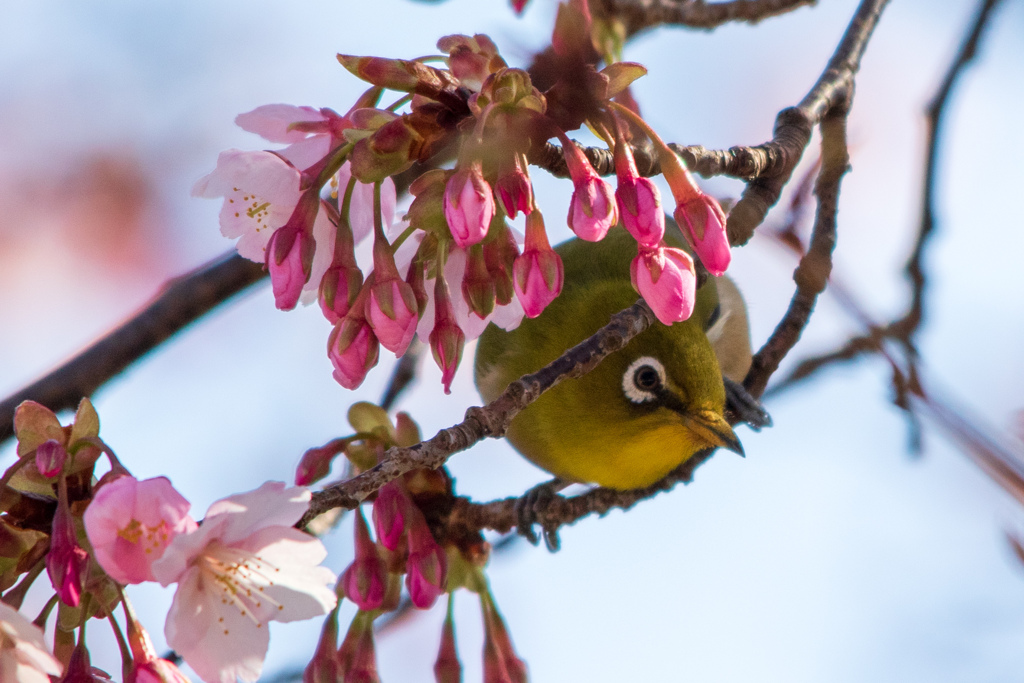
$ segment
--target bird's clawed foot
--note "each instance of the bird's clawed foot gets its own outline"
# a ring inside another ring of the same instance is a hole
[[[570,484],[564,480],[556,478],[550,481],[538,485],[530,489],[516,501],[515,511],[517,522],[517,533],[524,537],[533,545],[537,545],[539,541],[537,534],[533,531],[533,525],[538,523],[538,513],[546,508],[558,493]],[[547,548],[550,552],[556,552],[560,547],[560,541],[558,536],[557,527],[547,527],[541,524],[543,537]]]
[[[726,394],[726,414],[735,418],[737,422],[746,422],[755,432],[763,428],[772,426],[772,419],[761,403],[747,392],[743,385],[728,378],[723,378]]]

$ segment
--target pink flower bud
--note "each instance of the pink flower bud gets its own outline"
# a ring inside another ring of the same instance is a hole
[[[342,575],[341,582],[345,595],[362,610],[371,611],[379,608],[384,600],[387,575],[386,569],[379,555],[376,544],[371,540],[366,522],[361,509],[357,507],[355,523],[355,559]]]
[[[372,625],[372,618],[364,612],[359,612],[355,617],[343,643],[338,652],[339,674],[338,680],[347,683],[379,683],[379,677],[377,673],[375,650]]]
[[[59,486],[58,504],[53,519],[50,550],[46,558],[46,568],[52,584],[60,599],[67,605],[73,607],[78,606],[83,588],[84,574],[88,564],[88,554],[77,542],[74,522],[67,502],[67,485],[62,477]]]
[[[483,612],[485,631],[484,656],[484,683],[527,683],[528,673],[525,663],[517,656],[505,625],[489,591],[485,590],[481,595],[481,607]]]
[[[726,230],[726,217],[717,200],[701,192],[696,197],[678,205],[674,215],[677,222],[683,230],[685,236],[703,264],[712,275],[721,276],[729,266],[731,259],[730,247]]]
[[[526,240],[523,253],[514,260],[513,270],[515,291],[527,317],[535,318],[557,297],[562,288],[564,271],[561,259],[551,248],[547,238],[540,210],[535,210],[527,217],[526,232]]]
[[[334,459],[349,443],[349,439],[336,439],[321,447],[308,449],[303,455],[296,469],[295,480],[295,486],[308,486],[325,477],[329,473]]]
[[[428,609],[433,605],[439,595],[445,591],[447,572],[447,558],[445,552],[433,537],[421,513],[417,509],[415,519],[410,523],[409,538],[409,555],[406,566],[406,585],[413,605],[420,609]]]
[[[683,250],[662,246],[652,251],[641,249],[639,255],[631,262],[631,277],[634,287],[646,301],[660,321],[666,325],[688,319],[692,313],[695,301],[696,279],[692,258]]]
[[[39,472],[45,477],[55,477],[61,470],[67,457],[67,452],[62,444],[58,441],[53,439],[49,439],[39,446],[36,451],[36,465]]]
[[[329,268],[322,277],[319,287],[318,301],[322,311],[327,320],[333,324],[337,324],[349,311],[363,283],[362,272],[356,267],[350,267],[342,265],[334,265]]]
[[[447,182],[443,202],[445,216],[454,240],[459,247],[464,248],[481,241],[486,235],[491,221],[494,217],[496,211],[491,187],[484,178],[480,161],[458,170]]]
[[[616,199],[611,186],[592,171],[590,175],[574,181],[575,187],[570,206],[568,217],[568,225],[578,237],[585,240],[595,242],[604,238],[610,228],[614,226],[618,220]]]
[[[532,187],[529,179],[516,162],[511,169],[498,177],[495,187],[503,209],[508,217],[514,219],[520,211],[526,216],[532,211],[533,199]]]
[[[303,673],[303,683],[336,683],[339,678],[339,665],[337,653],[338,620],[337,609],[330,611],[325,620],[317,646],[313,656]]]
[[[455,321],[455,315],[446,283],[443,277],[437,277],[435,281],[435,325],[429,336],[429,341],[434,359],[442,371],[442,380],[446,394],[450,394],[451,383],[460,362],[465,342],[465,334]]]
[[[643,248],[654,249],[663,240],[665,229],[665,219],[661,204],[660,192],[651,180],[639,176],[632,155],[627,144],[621,138],[615,146],[615,161],[618,184],[616,195],[620,218],[624,226]]]
[[[462,295],[470,310],[482,320],[492,313],[495,303],[496,292],[494,280],[489,272],[482,245],[475,245],[466,251],[467,258],[465,272],[461,285]]]
[[[435,683],[461,683],[462,677],[462,666],[457,654],[454,630],[451,599],[449,597],[449,610],[443,625],[441,641],[438,656],[434,665]]]
[[[579,238],[589,241],[600,241],[618,221],[618,214],[615,197],[610,185],[600,178],[582,151],[563,134],[560,138],[564,157],[574,184],[574,190],[568,215],[568,225]]]
[[[385,277],[381,279],[375,279],[366,306],[366,317],[381,345],[399,356],[405,353],[415,334],[418,317],[418,306],[414,291],[410,285],[397,277]]]
[[[125,683],[191,683],[188,679],[182,674],[175,664],[157,657],[151,639],[143,627],[139,624],[132,608],[126,603],[128,640],[133,657],[132,667],[125,677]]]
[[[72,652],[63,676],[59,679],[59,683],[108,683],[111,679],[105,672],[91,665],[91,659],[84,642],[80,642]]]
[[[405,530],[405,518],[411,503],[405,490],[398,481],[392,481],[383,486],[377,493],[377,497],[373,505],[372,516],[378,541],[387,549],[393,551],[397,549]]]
[[[154,562],[162,557],[167,547],[176,536],[196,530],[197,524],[188,514],[191,505],[173,487],[167,478],[159,477],[140,481],[127,474],[99,487],[83,516],[85,529],[97,561],[109,576],[120,583],[132,584],[155,580],[151,567]]]
[[[303,230],[286,225],[275,232],[271,237],[266,250],[266,263],[270,276],[277,308],[281,310],[290,310],[294,308],[310,275],[315,247],[315,242],[312,235]]]
[[[333,329],[328,339],[328,355],[334,367],[333,375],[336,381],[347,389],[355,389],[361,384],[369,370],[377,364],[379,353],[379,343],[368,323],[362,316],[356,317],[350,314],[346,316]]]

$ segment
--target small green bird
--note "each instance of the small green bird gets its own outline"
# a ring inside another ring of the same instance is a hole
[[[564,381],[541,396],[513,420],[506,437],[525,458],[563,480],[590,483],[621,490],[640,488],[653,484],[700,450],[719,446],[743,454],[739,440],[725,418],[727,395],[723,374],[729,381],[731,404],[755,429],[770,423],[767,413],[735,383],[742,380],[752,362],[745,303],[731,279],[708,277],[698,292],[692,317],[669,327],[656,322],[584,377]],[[607,324],[613,314],[633,304],[638,297],[630,282],[629,269],[637,244],[624,229],[615,228],[598,244],[572,239],[556,247],[564,265],[564,291],[536,319],[526,319],[510,333],[491,325],[480,338],[475,357],[476,384],[486,402],[495,399],[511,381],[542,367]],[[671,246],[683,246],[683,237],[673,225],[666,237]]]

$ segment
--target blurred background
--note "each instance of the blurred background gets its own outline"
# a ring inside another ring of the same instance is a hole
[[[1024,670],[1024,570],[1005,537],[1024,528],[1020,507],[931,427],[920,458],[908,454],[906,421],[890,401],[890,374],[883,362],[871,360],[834,369],[768,403],[776,426],[757,435],[741,427],[747,459],[721,452],[698,471],[694,483],[603,519],[589,518],[564,531],[557,555],[521,543],[494,557],[488,575],[515,642],[536,683],[571,680],[820,681],[1017,681]],[[182,2],[11,0],[0,9],[0,394],[6,395],[58,364],[145,303],[164,281],[232,248],[217,228],[218,201],[189,198],[192,183],[213,168],[220,150],[261,148],[263,141],[233,126],[235,115],[275,101],[346,110],[364,86],[336,63],[335,52],[411,58],[434,52],[437,37],[454,33],[489,33],[511,65],[524,66],[549,40],[555,1],[533,0],[520,19],[500,0],[345,2],[341,0]],[[385,359],[355,393],[334,384],[325,349],[329,326],[315,306],[282,314],[264,284],[191,327],[96,394],[103,436],[137,477],[168,475],[200,516],[210,502],[273,479],[290,481],[301,452],[350,431],[344,414],[354,400],[379,400],[393,359]],[[953,93],[940,160],[938,234],[927,257],[930,303],[919,346],[932,384],[972,418],[1019,450],[1024,390],[1024,286],[1020,159],[1024,153],[1024,2],[1009,0],[998,9],[974,64]],[[976,3],[902,0],[888,7],[864,58],[850,123],[852,171],[843,182],[835,273],[878,320],[903,311],[909,294],[901,270],[914,239],[919,214],[925,134],[923,112],[961,41]],[[855,8],[853,0],[833,0],[755,25],[730,25],[712,32],[663,28],[634,39],[625,56],[651,70],[634,88],[643,113],[666,140],[717,148],[769,140],[777,110],[798,102],[818,77]],[[763,234],[736,252],[731,272],[749,299],[755,347],[764,341],[788,305],[794,260]],[[547,477],[500,442],[487,442],[449,461],[459,492],[481,501],[520,493]],[[389,682],[430,680],[444,609],[441,602],[377,642],[381,677]],[[400,402],[429,435],[460,420],[466,408],[477,403],[468,352],[450,397],[440,393],[440,373],[427,358],[418,383]],[[275,625],[263,680],[279,680],[308,661],[321,623]],[[826,292],[808,330],[789,360],[831,349],[859,328]],[[475,596],[456,597],[459,646],[468,681],[480,680],[481,622]],[[533,174],[554,240],[571,236],[562,222],[572,184]],[[171,591],[135,585],[128,592],[159,647]],[[91,627],[95,664],[116,673],[120,664],[110,634]],[[335,573],[351,561],[351,527],[325,538]],[[738,197],[742,183],[720,178],[704,184],[719,197]],[[25,604],[29,614],[46,600],[42,592]],[[0,465],[12,461],[11,443],[0,449]],[[816,140],[797,175],[814,159]]]

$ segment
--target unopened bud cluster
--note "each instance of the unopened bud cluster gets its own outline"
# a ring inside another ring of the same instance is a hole
[[[380,347],[402,356],[415,333],[429,342],[448,392],[465,344],[492,322],[511,330],[524,316],[537,317],[562,289],[564,267],[550,244],[528,172],[528,156],[551,138],[559,139],[574,189],[568,206],[568,225],[582,240],[598,241],[620,224],[637,240],[638,252],[633,267],[633,283],[665,325],[688,318],[694,305],[694,266],[689,252],[665,246],[665,218],[658,186],[638,173],[630,147],[635,136],[644,135],[654,144],[676,203],[675,216],[692,249],[711,273],[721,274],[730,262],[724,214],[716,201],[702,192],[679,159],[637,114],[628,86],[647,72],[642,65],[611,60],[599,71],[597,46],[605,32],[591,16],[586,0],[571,0],[559,7],[552,43],[553,85],[541,93],[525,70],[509,67],[487,35],[450,35],[437,42],[441,56],[412,60],[337,55],[344,68],[372,85],[342,116],[330,109],[267,104],[237,118],[238,125],[284,147],[269,152],[224,151],[215,170],[196,184],[195,195],[223,198],[221,232],[238,240],[239,254],[267,264],[277,307],[288,311],[300,301],[316,300],[333,327],[327,346],[336,381],[348,388],[358,387],[379,358]],[[614,153],[617,189],[603,180],[566,132],[585,126],[598,134]],[[429,166],[454,153],[454,168],[425,170],[408,185],[413,198],[403,218],[396,220],[395,178],[419,163]],[[372,265],[359,266],[355,246],[372,235]],[[525,241],[508,224],[520,214],[526,215]],[[386,107],[380,103],[387,90],[402,94]]]

